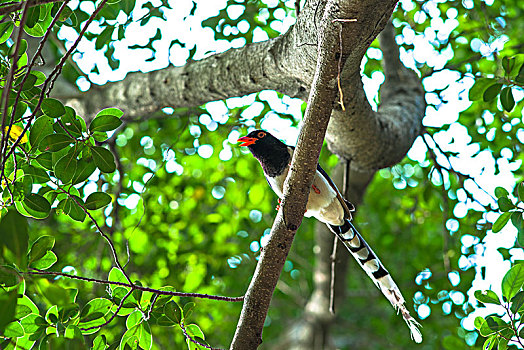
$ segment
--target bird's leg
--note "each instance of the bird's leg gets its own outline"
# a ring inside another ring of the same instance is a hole
[[[312,188],[316,194],[320,194],[321,191],[320,191],[313,183]]]
[[[280,209],[281,200],[282,199],[278,198],[278,203],[275,209],[277,211],[281,210]]]

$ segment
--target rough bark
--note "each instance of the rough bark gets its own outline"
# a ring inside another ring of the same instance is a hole
[[[317,65],[303,124],[291,164],[289,174],[284,185],[284,193],[280,210],[273,225],[268,243],[261,254],[255,273],[246,294],[239,322],[230,349],[246,350],[255,349],[262,343],[262,329],[272,296],[295,234],[302,220],[323,141],[337,92],[336,86],[337,66],[341,61],[342,65],[350,55],[352,38],[347,24],[336,23],[335,19],[346,18],[351,12],[351,6],[334,1],[327,2],[322,18],[319,34],[319,45]],[[339,47],[346,48],[340,51]]]
[[[262,329],[272,295],[296,231],[301,223],[307,197],[312,181],[322,143],[337,92],[335,84],[338,68],[349,60],[359,63],[368,46],[386,23],[396,3],[391,1],[389,9],[382,1],[380,8],[384,11],[374,18],[375,22],[371,26],[368,22],[370,16],[364,18],[364,14],[369,14],[370,8],[363,9],[353,2],[339,2],[335,0],[327,3],[320,26],[318,60],[304,121],[291,165],[291,169],[284,186],[284,194],[282,202],[282,209],[278,214],[273,225],[269,243],[263,250],[251,283],[248,289],[237,329],[230,349],[256,349],[262,341]],[[340,19],[353,19],[370,29],[362,37],[362,32],[352,26],[353,22],[345,23],[335,22]],[[313,314],[318,309],[310,307],[308,311]],[[379,7],[376,2],[374,7],[375,15]]]
[[[87,116],[94,115],[101,107],[116,106],[124,109],[126,119],[147,119],[165,107],[183,107],[196,106],[210,101],[243,95],[267,89],[273,89],[293,97],[305,99],[308,94],[316,64],[318,33],[325,1],[308,0],[301,11],[296,23],[289,32],[277,38],[264,42],[254,43],[241,48],[210,56],[203,60],[190,62],[182,67],[172,67],[149,73],[133,73],[128,75],[125,80],[92,89],[75,102],[75,107],[85,111]],[[409,148],[420,129],[420,120],[424,113],[424,102],[418,78],[401,67],[394,68],[398,73],[396,78],[387,80],[382,90],[382,103],[378,114],[372,110],[365,96],[360,77],[360,62],[367,49],[389,18],[396,1],[380,1],[376,0],[356,1],[338,0],[352,8],[345,19],[354,19],[358,21],[345,23],[351,40],[348,44],[351,48],[342,72],[342,89],[344,98],[345,112],[337,105],[333,114],[327,136],[328,145],[332,151],[347,159],[352,159],[353,167],[366,171],[385,167],[398,162]],[[389,51],[384,56],[388,59]],[[399,86],[397,78],[402,81]]]
[[[384,152],[390,155],[396,152],[403,157],[420,130],[422,117],[424,113],[423,91],[418,78],[400,63],[398,48],[395,42],[393,26],[389,23],[379,37],[380,45],[384,55],[384,70],[387,82],[381,88],[382,103],[378,113],[373,113],[366,102],[359,106],[366,112],[352,110],[345,117],[341,110],[334,111],[326,135],[329,142],[330,150],[351,158],[351,151],[359,140],[353,132],[360,134],[362,130],[351,120],[359,117],[359,112],[375,118],[375,115],[382,113],[376,120],[390,120],[389,129],[401,128],[405,125],[410,125],[407,132],[409,136],[405,144],[399,141],[396,145],[400,150]],[[329,312],[331,263],[331,255],[333,248],[332,235],[323,224],[319,224],[316,229],[315,244],[319,249],[315,259],[314,278],[314,290],[307,304],[305,314],[285,336],[278,346],[279,349],[295,350],[334,349],[330,335],[330,329],[336,317]],[[348,189],[346,197],[357,206],[362,202],[364,193],[376,170],[361,171],[354,166],[356,159],[353,157]],[[350,257],[343,245],[338,245],[335,275],[335,305],[346,299],[345,290],[347,273],[347,263]],[[333,174],[338,187],[342,189],[342,171],[338,166]],[[351,84],[344,83],[345,87],[349,86],[349,93],[360,94],[363,89],[351,89]],[[355,125],[354,130],[348,131],[347,124]],[[380,127],[375,136],[365,140],[380,137]],[[360,75],[353,83],[361,84]],[[358,97],[366,100],[365,94]],[[367,153],[360,157],[370,157]],[[349,98],[357,98],[353,95]],[[391,159],[394,165],[395,159]]]

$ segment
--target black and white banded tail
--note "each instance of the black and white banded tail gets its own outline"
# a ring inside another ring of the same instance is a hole
[[[350,220],[346,219],[344,225],[340,226],[328,225],[331,231],[339,238],[368,275],[389,301],[396,310],[402,314],[403,318],[410,330],[412,339],[417,343],[422,342],[422,335],[419,329],[420,325],[410,314],[405,305],[405,300],[400,291],[387,270],[367,243],[353,225]]]

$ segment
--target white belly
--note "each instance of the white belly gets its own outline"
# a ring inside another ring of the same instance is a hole
[[[306,210],[304,216],[309,217],[314,217],[320,221],[326,223],[333,225],[343,225],[344,221],[344,210],[337,197],[335,190],[325,181],[323,176],[317,171],[313,183],[315,189],[312,187],[309,194]],[[279,198],[283,198],[283,185],[288,173],[288,168],[284,173],[276,177],[267,179],[272,188]]]

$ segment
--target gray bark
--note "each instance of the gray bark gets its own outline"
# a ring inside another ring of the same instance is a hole
[[[325,2],[311,0],[306,2],[295,24],[288,33],[269,41],[251,44],[239,49],[234,49],[197,61],[192,61],[182,67],[172,67],[148,73],[133,73],[128,75],[125,80],[92,89],[80,98],[82,105],[74,104],[88,115],[94,115],[102,107],[115,106],[123,108],[127,119],[146,119],[166,107],[187,107],[200,105],[210,101],[243,95],[267,89],[276,90],[290,96],[305,99],[309,92],[316,65],[318,32]],[[358,1],[340,1],[352,8],[345,19],[358,19],[343,25],[348,31],[350,50],[341,75],[345,109],[341,111],[340,104],[335,106],[326,139],[331,151],[347,159],[352,159],[352,166],[365,171],[386,167],[396,163],[403,157],[420,131],[425,105],[419,79],[400,64],[389,64],[388,71],[393,76],[387,79],[381,90],[382,102],[378,114],[372,110],[365,96],[360,76],[360,62],[367,49],[389,18],[393,3],[374,0]],[[391,45],[383,47],[385,60],[392,59],[398,61],[398,49],[393,41]]]

